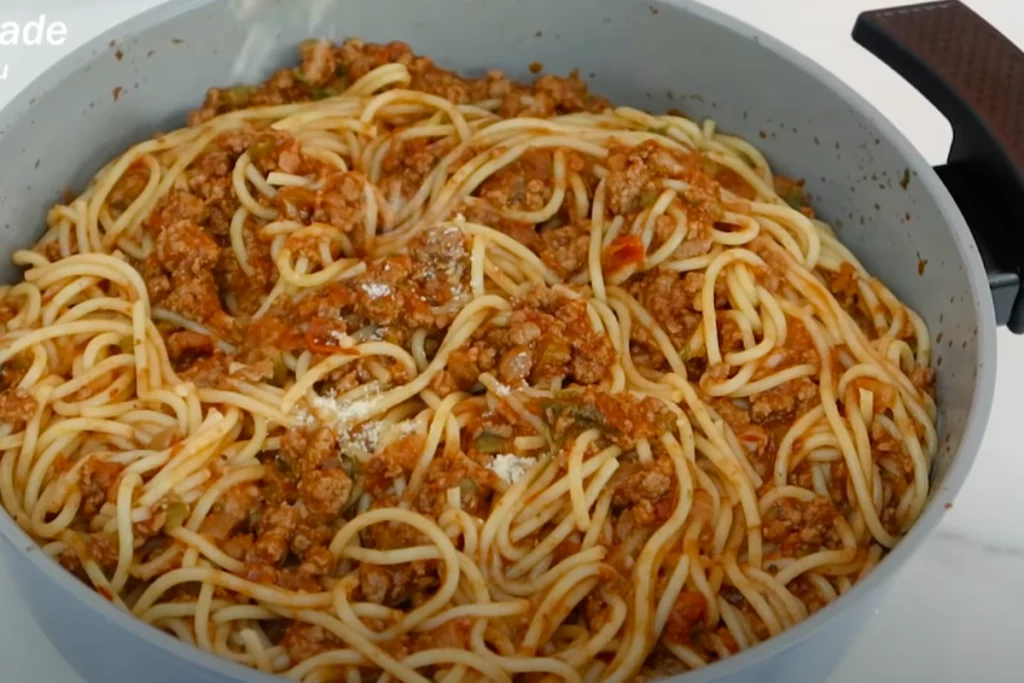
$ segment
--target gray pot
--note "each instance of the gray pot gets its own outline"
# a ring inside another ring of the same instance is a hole
[[[618,0],[357,0],[239,1],[181,0],[150,10],[90,41],[44,74],[0,113],[0,252],[30,245],[42,231],[45,211],[67,186],[79,188],[111,157],[154,132],[179,127],[210,85],[261,80],[275,67],[295,60],[295,44],[309,36],[401,39],[452,68],[472,72],[491,66],[528,80],[527,64],[537,60],[558,74],[579,66],[596,91],[617,102],[654,110],[678,107],[694,118],[714,117],[722,128],[753,140],[781,173],[806,178],[816,206],[855,254],[901,298],[922,314],[937,341],[940,445],[932,474],[933,494],[919,521],[882,564],[846,596],[783,635],[684,679],[689,682],[822,681],[880,600],[891,577],[933,529],[961,485],[977,453],[991,405],[995,375],[996,309],[978,243],[1000,256],[990,260],[1000,321],[1020,328],[1024,315],[1013,309],[1020,283],[1015,272],[1024,249],[1000,242],[995,204],[972,187],[970,181],[996,196],[1014,197],[1013,155],[996,122],[979,125],[970,101],[957,97],[955,74],[929,71],[910,52],[928,53],[928,22],[948,28],[942,51],[956,68],[958,49],[974,54],[967,40],[973,30],[1006,51],[977,17],[954,2],[932,11],[874,14],[860,23],[857,38],[900,68],[948,113],[955,125],[954,161],[941,177],[878,111],[821,67],[743,23],[690,1],[641,3]],[[145,681],[155,683],[251,681],[269,683],[275,679],[205,654],[122,613],[48,559],[5,514],[0,514],[5,565],[43,630],[73,667],[92,683]],[[975,205],[985,207],[988,232],[973,236],[960,209],[972,219]],[[0,276],[9,281],[18,273],[6,264]],[[1012,88],[1011,68],[1003,84]]]

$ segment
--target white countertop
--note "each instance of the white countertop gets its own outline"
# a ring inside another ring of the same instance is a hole
[[[848,655],[827,683],[978,680],[987,682],[1024,680],[1024,527],[1024,440],[1017,434],[1024,397],[1024,339],[999,331],[998,381],[994,408],[980,456],[964,488],[937,531],[896,576],[885,601],[863,634],[857,634]],[[902,3],[871,0],[706,0],[781,39],[822,64],[874,102],[934,164],[943,161],[951,139],[949,127],[942,117],[918,94],[848,37],[856,15],[862,10]],[[162,0],[0,0],[0,24],[14,20],[23,26],[45,12],[47,21],[62,21],[67,25],[68,37],[62,46],[0,46],[0,106],[63,54],[104,29]],[[6,683],[81,683],[35,625],[9,579],[0,568],[0,679]],[[968,0],[968,4],[1020,45],[1024,45],[1024,0]]]

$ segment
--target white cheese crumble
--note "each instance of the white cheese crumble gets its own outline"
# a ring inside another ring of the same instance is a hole
[[[302,405],[298,405],[292,410],[293,423],[295,426],[302,427],[308,427],[312,426],[317,422],[317,418]]]
[[[312,426],[318,422],[334,429],[340,436],[347,435],[350,430],[371,417],[374,399],[379,395],[379,391],[374,391],[364,397],[354,401],[342,401],[332,392],[322,395],[315,396],[308,401],[308,406],[297,405],[293,412],[295,424],[299,426]]]
[[[341,432],[356,424],[365,420],[371,416],[371,409],[373,405],[373,396],[349,402],[343,402],[330,393],[322,396],[316,396],[311,400],[312,407],[321,421]]]
[[[535,459],[522,457],[512,454],[496,454],[492,461],[487,467],[508,485],[516,483],[522,476],[526,474],[536,461]]]
[[[363,282],[361,285],[363,292],[368,296],[372,298],[380,298],[391,295],[392,292],[391,288],[388,284],[379,282]]]
[[[366,421],[352,430],[339,434],[339,447],[342,454],[362,460],[376,453],[383,432],[380,420]]]

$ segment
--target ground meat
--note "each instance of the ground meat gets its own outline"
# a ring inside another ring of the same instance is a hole
[[[703,272],[691,272],[682,274],[661,270],[652,270],[635,277],[629,282],[627,289],[648,312],[665,332],[676,349],[686,349],[701,320],[699,301],[704,280]],[[634,325],[634,338],[660,354],[652,338],[643,334],[644,330],[640,325]]]
[[[413,268],[411,280],[419,291],[419,295],[433,307],[445,306],[462,297],[468,290],[470,240],[460,229],[442,226],[425,230],[410,242],[409,249],[413,257]]]
[[[58,554],[57,560],[61,566],[69,572],[77,577],[84,582],[89,582],[89,578],[85,573],[81,563],[81,559],[78,554],[70,545]]]
[[[830,497],[837,508],[844,516],[849,516],[850,510],[850,500],[848,499],[847,488],[849,472],[844,461],[840,460],[831,462],[829,466],[829,479],[828,484]],[[812,486],[807,486],[804,488],[812,488]]]
[[[713,178],[720,184],[722,188],[736,195],[745,199],[752,200],[756,198],[756,192],[744,178],[731,168],[725,167],[719,167],[714,173]]]
[[[82,516],[89,520],[96,515],[105,503],[116,499],[116,489],[123,466],[116,463],[109,463],[96,457],[91,457],[82,467],[79,473],[79,486],[82,498],[81,509]]]
[[[247,520],[246,528],[231,525],[231,530],[243,532],[231,537],[224,545],[225,552],[256,567],[264,566],[270,569],[288,568],[291,558],[300,563],[298,576],[293,572],[268,572],[264,578],[268,582],[283,586],[289,583],[308,583],[309,577],[322,576],[323,557],[317,558],[317,548],[329,544],[337,529],[337,521],[348,503],[352,488],[352,481],[343,469],[335,433],[325,426],[311,430],[297,428],[289,429],[282,435],[280,452],[263,454],[265,466],[261,487],[255,493],[256,500],[240,511]],[[236,514],[232,509],[225,507],[224,514]]]
[[[144,558],[150,549],[147,545],[147,541],[156,536],[162,531],[168,517],[166,509],[156,509],[147,519],[136,522],[132,525],[133,537],[133,542],[136,549],[142,548],[141,554]],[[149,546],[155,545],[158,547],[164,546],[166,538],[161,538]]]
[[[187,220],[179,220],[159,232],[152,253],[140,267],[153,303],[178,313],[191,320],[209,324],[216,329],[227,333],[232,325],[230,319],[222,310],[218,292],[212,271],[218,259],[219,249],[213,239],[199,226]]]
[[[298,487],[300,497],[311,514],[322,519],[332,519],[338,516],[348,501],[352,488],[352,481],[340,468],[309,473],[301,478]]]
[[[119,547],[116,535],[111,533],[96,533],[88,536],[87,547],[88,557],[98,565],[103,571],[108,572],[117,566]]]
[[[790,270],[790,258],[780,247],[776,245],[773,239],[762,233],[756,237],[747,244],[747,248],[762,258],[767,267],[758,274],[758,282],[777,295],[784,295],[788,287],[787,274]],[[870,330],[871,326],[861,326],[866,331]]]
[[[839,270],[826,279],[829,289],[843,307],[848,310],[856,308],[859,298],[859,290],[858,286],[859,278],[853,264],[843,260],[840,264]]]
[[[9,360],[0,367],[0,392],[16,396],[17,389],[31,366],[32,359],[26,352],[22,352]],[[19,400],[12,399],[11,410],[17,413],[22,409],[24,404]],[[4,311],[2,305],[0,305],[0,312]]]
[[[297,569],[298,573],[316,577],[326,576],[330,574],[335,565],[335,558],[328,548],[320,545],[311,548],[306,552],[303,560]]]
[[[363,483],[365,488],[372,493],[382,492],[390,486],[394,478],[411,473],[420,457],[423,446],[423,437],[418,434],[409,434],[390,443],[372,458],[366,465],[365,479]]]
[[[638,506],[627,508],[611,518],[613,526],[612,542],[609,554],[604,561],[617,571],[616,581],[621,588],[620,594],[628,594],[630,585],[629,579],[634,562],[644,545],[656,530],[658,526],[645,520],[637,520],[634,514]],[[644,509],[641,514],[649,513],[649,509]],[[648,508],[645,503],[643,507]]]
[[[379,326],[425,327],[430,328],[434,326],[434,318],[430,305],[411,284],[414,282],[414,258],[408,255],[399,255],[380,260],[370,265],[366,273],[354,280],[352,290],[355,297],[353,308],[355,314]]]
[[[323,189],[317,193],[318,203],[312,215],[312,221],[325,223],[338,227],[344,232],[351,232],[363,228],[365,211],[365,188],[368,182],[363,174],[356,172],[333,173],[325,179]]]
[[[205,209],[204,219],[201,225],[220,247],[227,247],[230,242],[230,225],[232,217],[239,207],[239,203],[234,193],[230,172],[235,160],[221,160],[222,153],[214,153],[199,159],[188,172],[189,189],[203,200]],[[212,159],[218,163],[209,164]]]
[[[927,394],[934,396],[935,370],[930,367],[920,367],[914,369],[910,374],[910,378],[915,387]]]
[[[880,422],[874,421],[869,430],[869,439],[873,455],[879,464],[883,481],[888,484],[897,499],[900,497],[913,480],[914,464],[913,459],[905,450],[901,440],[882,427]]]
[[[342,93],[350,83],[342,68],[335,64],[333,74],[324,83],[323,78],[327,77],[327,64],[329,60],[315,44],[320,41],[308,41],[299,47],[304,59],[301,67],[280,69],[262,84],[255,86],[235,86],[228,88],[210,88],[201,108],[189,114],[188,123],[192,126],[200,125],[220,114],[248,106],[264,106],[320,99]],[[316,82],[306,80],[307,73],[316,77]]]
[[[365,330],[375,338],[408,347],[411,334],[418,328],[441,332],[448,326],[457,314],[469,289],[469,262],[466,238],[460,230],[442,227],[425,231],[410,242],[409,252],[368,261],[366,272],[352,279],[318,288],[297,301],[284,300],[266,315],[250,324],[243,338],[239,356],[249,361],[267,357],[268,349],[291,350],[307,348],[316,353],[332,353],[338,346],[329,333],[345,334]],[[341,370],[342,374],[367,371],[365,363],[357,362]],[[392,362],[395,381],[401,381],[401,365]],[[341,392],[345,389],[336,381],[335,388]],[[377,358],[377,364],[390,362]],[[370,381],[372,375],[357,382]]]
[[[187,330],[181,330],[165,335],[165,342],[170,359],[176,368],[188,367],[198,358],[211,355],[215,349],[213,341],[209,336]]]
[[[255,542],[252,549],[252,561],[270,565],[276,565],[283,560],[288,549],[290,536],[294,533],[299,524],[300,512],[290,504],[283,503],[276,506],[264,508],[257,525]]]
[[[827,605],[828,601],[815,584],[810,581],[806,576],[801,575],[792,580],[787,586],[787,589],[803,603],[807,608],[809,613],[813,614]]]
[[[460,489],[462,509],[478,517],[486,517],[492,492],[498,485],[497,479],[493,472],[471,460],[464,455],[457,453],[450,456],[446,455],[435,457],[428,467],[414,504],[417,510],[436,519],[448,506],[446,492],[451,488],[456,487]]]
[[[293,664],[330,650],[344,647],[344,643],[338,638],[321,626],[291,620],[279,644],[286,649]]]
[[[332,573],[335,563],[334,558],[325,545],[315,545],[300,555],[288,555],[289,566],[283,567],[253,561],[251,536],[240,535],[234,537],[224,544],[223,549],[234,558],[244,562],[243,578],[258,583],[277,586],[291,591],[302,592],[319,592],[325,589],[320,579]]]
[[[451,151],[453,144],[448,138],[435,141],[423,137],[409,140],[399,139],[392,142],[381,163],[382,176],[377,184],[386,198],[391,199],[397,196],[409,199],[413,196],[443,157]]]
[[[0,393],[0,422],[15,424],[29,420],[35,412],[38,404],[34,398],[26,392],[21,390],[7,390]]]
[[[675,500],[678,483],[673,465],[667,457],[660,457],[650,463],[628,462],[623,464],[612,480],[614,493],[612,504],[615,509],[630,507],[633,521],[640,526],[649,526],[662,523],[668,519],[675,507]]]
[[[411,77],[410,88],[439,96],[454,103],[462,104],[500,98],[499,116],[523,115],[546,116],[583,111],[601,111],[609,106],[607,101],[589,94],[586,85],[575,72],[567,78],[548,75],[538,78],[531,88],[511,81],[498,72],[490,72],[482,79],[467,79],[437,65],[428,57],[415,55],[405,43],[395,41],[386,44],[366,43],[357,39],[350,39],[338,46],[323,40],[307,40],[300,46],[301,66],[288,69],[280,69],[261,85],[209,89],[201,108],[189,114],[189,125],[199,125],[220,114],[243,107],[306,101],[340,94],[352,83],[379,66],[397,62],[407,68]]]
[[[610,172],[606,181],[608,207],[612,214],[625,215],[653,204],[660,192],[657,182],[659,178],[693,175],[692,167],[695,160],[664,148],[651,140],[635,147],[612,147],[605,163]]]
[[[438,648],[453,648],[465,650],[469,650],[470,636],[474,622],[472,618],[463,617],[461,618],[451,619],[431,630],[426,632],[414,634],[411,651],[416,652]]]
[[[253,510],[260,498],[259,488],[253,483],[242,483],[229,488],[222,494],[215,504],[212,510],[204,519],[200,527],[200,533],[204,534],[217,541],[226,540],[242,523],[247,523]]]
[[[767,551],[766,556],[771,557],[775,552],[784,557],[800,556],[819,550],[823,547],[837,547],[838,537],[832,524],[839,514],[830,501],[822,497],[817,497],[808,502],[804,502],[791,498],[784,498],[772,505],[762,519],[762,530],[765,542],[776,546],[777,551]]]
[[[751,414],[754,421],[762,423],[781,420],[806,411],[817,398],[819,393],[818,386],[806,376],[785,383],[779,386],[760,393],[752,397],[751,406]]]
[[[590,388],[580,391],[562,391],[541,405],[555,435],[570,434],[592,428],[598,428],[607,437],[626,449],[632,449],[639,439],[653,440],[662,434],[675,428],[675,418],[659,400],[649,397],[640,399],[631,394],[614,394]]]
[[[540,235],[541,241],[537,249],[538,254],[546,265],[564,279],[568,279],[572,275],[587,268],[590,237],[590,227],[588,222],[580,222],[542,231]]]
[[[145,221],[146,228],[155,235],[159,235],[166,228],[173,224],[183,221],[200,224],[206,219],[206,208],[202,199],[196,195],[182,190],[172,190],[160,198]]]
[[[245,246],[246,258],[252,270],[251,274],[246,273],[240,265],[233,249],[229,247],[222,248],[214,272],[215,278],[219,291],[230,296],[224,296],[225,300],[233,300],[235,308],[228,310],[233,314],[250,316],[258,310],[271,290],[277,278],[277,270],[271,258],[269,244],[258,236],[250,218],[243,224],[242,237]]]
[[[729,425],[743,449],[749,463],[762,479],[768,479],[774,470],[775,457],[778,445],[791,424],[787,421],[765,424],[754,424],[749,408],[742,402],[721,398],[709,400],[710,404],[717,414]]]
[[[329,41],[321,39],[304,41],[300,47],[302,58],[301,73],[305,82],[314,86],[321,86],[327,83],[335,74],[336,65],[333,47]]]
[[[535,224],[504,218],[497,208],[488,202],[478,201],[468,203],[458,202],[449,214],[448,219],[451,220],[461,216],[470,222],[484,225],[497,230],[511,237],[531,250],[538,251],[540,244],[540,238]]]
[[[207,356],[186,356],[175,363],[175,367],[179,372],[179,377],[183,380],[191,382],[198,387],[222,387],[226,379],[230,374],[229,367],[231,361],[230,357],[215,349],[212,354]]]
[[[447,365],[454,381],[462,388],[471,388],[480,373],[501,369],[500,380],[513,385],[528,373],[530,385],[546,385],[556,378],[568,379],[580,384],[595,384],[603,379],[615,359],[615,352],[607,336],[594,330],[588,317],[585,300],[566,296],[554,290],[539,288],[515,300],[506,326],[485,325],[474,334],[469,344],[453,352]]]
[[[489,75],[487,84],[488,92],[492,97],[500,95],[501,103],[497,112],[501,117],[525,116],[542,118],[581,111],[600,112],[610,106],[607,100],[589,93],[586,83],[578,77],[578,72],[574,71],[568,78],[546,75],[537,79],[529,89],[517,83],[510,82],[498,76]]]
[[[225,387],[228,378],[251,382],[259,382],[272,378],[275,370],[269,360],[260,360],[247,364],[239,363],[229,356],[218,350],[214,350],[213,354],[175,363],[176,367],[187,366],[180,373],[180,378],[193,383],[198,387]]]
[[[613,501],[619,504],[633,502],[646,499],[656,501],[667,495],[672,491],[674,483],[674,473],[671,462],[663,457],[646,465],[637,466],[625,479],[617,489]]]
[[[477,195],[501,210],[536,211],[544,207],[550,198],[554,188],[552,151],[548,149],[531,149],[520,156],[517,160],[501,169],[489,177],[479,188]]]
[[[20,304],[6,296],[6,291],[0,294],[0,329],[5,330],[8,323],[18,315],[21,309]],[[59,242],[54,240],[42,245],[37,245],[37,249],[41,248],[44,254],[51,263],[60,258]]]
[[[376,565],[368,563],[361,563],[359,569],[360,592],[367,601],[390,606],[398,606],[408,603],[418,605],[430,597],[439,585],[439,567],[437,561],[413,561],[415,562],[392,565]]]
[[[533,97],[540,104],[538,108],[543,111],[550,108],[554,114],[564,114],[582,111],[600,111],[609,105],[603,98],[596,98],[589,94],[587,85],[580,77],[577,69],[567,79],[550,74],[539,77],[533,84]]]
[[[270,565],[262,564],[245,563],[241,575],[245,580],[268,585],[275,585],[286,590],[296,592],[323,592],[324,586],[317,577],[300,571],[296,568],[278,568]]]
[[[691,590],[683,590],[677,597],[669,614],[663,634],[664,638],[671,642],[681,644],[688,644],[695,628],[702,626],[707,607],[707,601],[701,593]]]
[[[690,670],[682,661],[666,648],[657,644],[652,651],[646,657],[641,668],[632,679],[632,683],[652,683],[684,674]]]
[[[351,79],[357,80],[379,66],[389,63],[400,63],[409,66],[413,60],[414,56],[407,44],[397,41],[393,41],[386,44],[366,43],[358,39],[349,39],[336,49],[338,61],[345,72]],[[429,67],[427,62],[421,62],[416,71],[424,71]]]
[[[124,172],[111,189],[106,198],[106,204],[112,211],[112,216],[116,218],[127,209],[142,192],[147,185],[150,175],[148,167],[143,160],[137,160]]]
[[[288,468],[302,477],[317,470],[326,464],[329,459],[334,459],[329,467],[337,467],[341,465],[338,459],[338,443],[337,436],[332,429],[325,426],[320,426],[311,431],[303,428],[293,428],[286,430],[281,440],[281,449],[279,457],[284,458]]]
[[[387,599],[392,585],[390,577],[385,567],[368,563],[362,563],[359,568],[360,588],[365,600],[378,604],[384,604]]]

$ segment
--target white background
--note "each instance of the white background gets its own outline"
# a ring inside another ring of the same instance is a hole
[[[1024,478],[1024,446],[1018,433],[1024,401],[1024,338],[1014,338],[1002,329],[999,339],[999,376],[995,406],[981,454],[967,484],[940,527],[897,576],[885,602],[863,634],[851,634],[852,649],[829,683],[908,681],[1024,681]],[[864,0],[708,0],[712,4],[781,39],[822,64],[874,102],[934,164],[943,160],[951,139],[950,127],[923,98],[848,38],[856,16],[861,11],[899,3]],[[158,4],[160,0],[0,0],[0,21],[32,21],[45,12],[48,21],[63,21],[68,27],[68,38],[62,46],[0,47],[0,73],[7,64],[7,78],[0,81],[0,106],[67,51],[134,13]],[[0,683],[81,683],[39,631],[7,577],[0,571]],[[1024,0],[967,0],[969,4],[1014,41],[1024,47]],[[205,87],[199,78],[196,89],[197,102]]]

